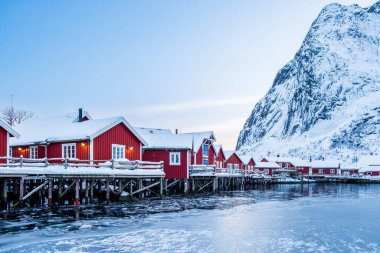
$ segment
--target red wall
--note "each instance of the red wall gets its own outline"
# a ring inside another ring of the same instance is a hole
[[[336,175],[338,170],[337,168],[331,168],[332,169],[336,170],[335,171],[335,173],[330,173],[330,169],[329,167],[329,169],[323,168],[319,168],[323,170],[323,171],[322,175],[323,174],[325,175],[329,175],[331,174]],[[312,171],[313,174],[320,174],[319,171],[319,169],[317,169],[313,168]]]
[[[25,158],[30,158],[30,146],[19,146],[15,147],[12,147],[12,157],[18,158],[22,155]],[[45,146],[38,146],[37,154],[37,158],[40,159],[45,158]]]
[[[0,128],[0,157],[4,157],[7,156],[7,149],[8,145],[7,140],[7,131],[1,127]],[[0,159],[0,163],[6,163],[6,160]]]
[[[248,166],[253,166],[253,170],[255,165],[255,164],[253,160],[254,159],[250,159],[248,164],[246,165],[244,165],[244,170],[248,170]]]
[[[133,150],[126,150],[125,157],[130,160],[140,160],[141,151],[140,148],[141,141],[123,124],[121,123],[116,126],[100,135],[94,139],[93,148],[94,160],[108,160],[112,159],[112,144],[124,145],[127,147],[133,147]]]
[[[168,179],[186,179],[187,177],[188,162],[187,161],[187,154],[191,151],[183,150],[145,150],[143,153],[142,161],[147,161],[158,162],[163,161],[164,163],[164,171],[166,175],[165,178]],[[169,156],[170,152],[180,152],[181,154],[181,165],[169,165]]]
[[[225,166],[225,162],[224,164],[225,158],[223,154],[222,149],[220,149],[218,154],[216,158],[216,162],[217,161],[222,163],[222,168],[226,167]]]
[[[215,165],[215,159],[216,153],[214,148],[211,144],[209,147],[208,157],[209,161],[209,165]]]
[[[309,174],[309,171],[310,167],[299,167],[298,166],[297,171],[303,174]]]
[[[70,142],[54,143],[50,143],[48,146],[48,153],[47,151],[48,158],[62,158],[62,144],[75,143],[76,145],[76,158],[80,160],[89,160],[89,142],[87,141],[78,141],[76,142]],[[84,146],[82,146],[82,143],[87,144]]]
[[[367,172],[363,173],[366,175],[376,176],[380,176],[380,172],[378,171],[375,171],[371,172]]]
[[[236,154],[234,154],[228,158],[225,162],[225,166],[227,167],[229,163],[234,164],[239,164],[239,169],[243,169],[242,162],[238,157]]]

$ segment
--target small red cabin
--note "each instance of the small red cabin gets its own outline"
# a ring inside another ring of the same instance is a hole
[[[234,152],[229,152],[231,153],[227,154],[227,158],[225,162],[227,169],[232,170],[232,169],[237,170],[243,170],[243,162],[241,158]]]
[[[359,170],[359,173],[365,175],[365,176],[374,177],[379,177],[380,175],[380,164],[373,164],[371,165],[365,166],[365,168]]]
[[[263,174],[269,176],[273,176],[274,171],[277,170],[281,169],[281,166],[276,163],[272,162],[257,162],[255,166],[255,173]]]
[[[0,118],[0,157],[9,157],[12,155],[8,152],[10,151],[9,146],[9,141],[10,137],[14,137],[19,138],[20,136],[14,129],[2,120]],[[0,163],[6,163],[6,159],[0,159]]]
[[[216,154],[215,164],[217,168],[225,168],[225,163],[226,157],[222,147],[223,146],[219,144],[215,144],[214,147]]]
[[[310,161],[312,176],[319,176],[330,175],[330,176],[334,175],[338,175],[338,172],[340,168],[340,165],[338,161],[312,161],[311,163]]]
[[[22,157],[35,159],[40,158],[63,158],[83,160],[105,160],[118,159],[141,160],[142,156],[141,149],[146,143],[142,138],[130,125],[123,117],[118,117],[102,119],[90,119],[83,121],[72,120],[72,118],[64,117],[53,117],[43,119],[35,118],[27,120],[17,127],[18,131],[23,135],[20,139],[11,143],[12,149],[12,157]]]
[[[254,159],[250,156],[240,156],[242,155],[239,156],[240,158],[243,162],[243,170],[244,170],[248,173],[253,173],[254,171],[255,163]]]

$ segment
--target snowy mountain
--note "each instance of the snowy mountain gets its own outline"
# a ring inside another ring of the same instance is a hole
[[[265,155],[270,154],[291,155],[305,157],[331,157],[349,160],[356,156],[364,154],[376,153],[380,154],[380,1],[368,8],[362,8],[357,5],[345,6],[338,4],[332,4],[325,7],[314,22],[295,57],[278,72],[271,88],[265,96],[256,105],[240,133],[237,144],[237,148],[243,155],[248,153]]]

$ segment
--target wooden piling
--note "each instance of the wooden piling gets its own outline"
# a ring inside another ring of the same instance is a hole
[[[48,208],[51,209],[53,205],[53,183],[52,179],[48,179]]]
[[[22,207],[23,207],[23,203],[24,189],[24,179],[22,176],[19,180],[20,184],[19,182],[19,206]]]
[[[109,186],[110,180],[108,176],[106,179],[106,202],[108,206],[110,203],[110,184]]]
[[[79,195],[80,187],[80,180],[78,179],[76,179],[75,184],[75,200],[74,205],[75,205],[79,206],[80,204],[80,193]]]

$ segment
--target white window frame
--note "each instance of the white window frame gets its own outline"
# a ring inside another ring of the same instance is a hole
[[[112,159],[125,159],[126,147],[125,145],[116,144],[112,144],[112,151],[111,149],[112,155]]]
[[[202,165],[209,165],[209,160],[207,159],[202,159]],[[207,161],[207,164],[205,164],[205,161]]]
[[[269,175],[269,169],[265,168],[267,169],[263,169],[263,174],[268,175]]]
[[[323,174],[323,169],[318,169],[318,174]]]
[[[239,170],[239,164],[233,164],[233,169],[235,170]]]
[[[176,166],[182,165],[181,164],[181,152],[170,152],[169,155],[169,165]]]
[[[11,147],[9,147],[9,154],[8,152],[9,156],[8,154],[9,157],[13,157],[13,148]]]
[[[232,163],[228,163],[227,166],[228,169],[233,169],[233,164]]]
[[[62,144],[62,158],[72,159],[76,159],[76,143],[69,143],[65,144]],[[66,148],[68,152],[68,156],[66,158],[65,154],[65,150]],[[72,148],[72,150],[69,149]]]
[[[29,150],[29,154],[31,159],[38,159],[38,146],[30,146]]]
[[[330,174],[335,174],[336,173],[335,169],[330,169]]]

